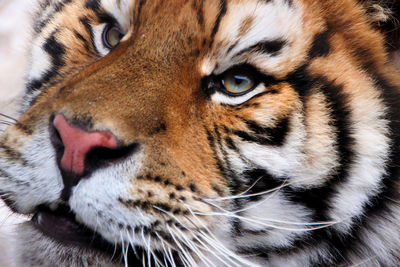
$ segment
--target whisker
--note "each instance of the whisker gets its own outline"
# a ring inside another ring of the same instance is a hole
[[[178,227],[174,226],[175,230],[175,231],[179,232],[182,237],[183,237],[182,241],[198,255],[200,259],[201,260],[208,266],[212,266],[213,264],[209,261],[199,249],[200,247],[197,245],[184,234]],[[193,236],[195,236],[194,234]],[[209,264],[211,263],[211,265]]]
[[[0,124],[6,125],[9,126],[11,126],[15,124],[8,121],[2,120],[0,120]]]
[[[19,121],[17,119],[5,114],[0,112],[0,116],[1,116],[14,121],[15,122]]]
[[[335,221],[315,222],[295,222],[285,221],[273,219],[257,217],[251,217],[249,218],[256,219],[262,221],[268,221],[268,222],[285,224],[294,225],[310,226],[327,225],[331,225],[340,223],[348,219],[344,219],[340,221]],[[215,204],[211,203],[206,203],[208,204],[224,212],[225,213],[215,213],[217,214],[211,213],[197,214],[198,215],[209,216],[213,216],[213,215],[217,216],[221,216],[226,215],[226,216],[235,215],[240,212],[248,210],[246,209],[236,210],[234,211],[229,211]]]
[[[223,260],[219,258],[221,262],[225,263],[226,266],[232,266],[232,264],[238,267],[243,266],[239,263],[234,261],[236,260],[240,262],[241,262],[236,255],[233,255],[230,251],[226,251],[224,247],[221,247],[221,244],[214,239],[209,237],[207,234],[202,231],[200,231],[201,236],[204,240],[206,242],[213,248],[220,252],[230,263],[230,264]]]
[[[128,242],[132,249],[135,256],[137,257],[138,254],[137,253],[136,248],[135,250],[134,240],[133,236],[129,230],[126,230],[126,234],[128,238]]]
[[[284,227],[259,221],[253,218],[251,218],[240,216],[235,214],[223,213],[205,213],[195,212],[196,215],[207,216],[221,216],[234,218],[249,222],[258,225],[263,226],[268,228],[272,228],[281,230],[292,231],[304,232],[308,231],[312,231],[320,229],[329,227],[335,224],[336,224],[340,223],[344,221],[341,221],[329,223],[323,224],[325,223],[318,223],[317,226],[308,228],[298,228]],[[300,225],[308,225],[306,224],[297,224]],[[285,224],[290,224],[290,222],[289,222]]]
[[[201,200],[212,201],[217,201],[232,200],[236,199],[249,198],[263,195],[271,193],[279,190],[292,184],[294,183],[285,183],[285,182],[280,185],[281,186],[275,187],[275,188],[260,192],[251,194],[248,194],[246,195],[242,193],[247,192],[252,188],[249,188],[245,191],[237,195],[230,196],[226,197],[214,198],[205,198]]]
[[[146,266],[146,259],[145,261],[146,258],[145,253],[146,252],[142,251],[142,266]]]
[[[121,246],[123,248],[121,248],[123,256],[124,262],[124,266],[127,267],[128,267],[127,249],[126,251],[125,247],[125,244],[122,234],[121,230],[120,232]]]
[[[164,262],[166,267],[168,266],[167,259],[171,264],[172,262],[172,261],[169,257],[169,255],[167,251],[164,243],[164,239],[157,233],[157,230],[155,233],[158,238],[159,239],[163,249],[164,258],[163,256]],[[175,266],[174,264],[173,266]]]
[[[148,263],[150,266],[151,260],[151,251],[150,244],[146,242],[146,239],[144,234],[144,230],[142,227],[141,232],[141,237],[144,244],[146,248],[146,251]]]
[[[167,228],[177,246],[179,247],[181,253],[188,262],[189,263],[188,266],[195,266],[197,265],[192,257],[187,251],[186,249],[182,247],[181,242],[178,241],[177,238],[169,226],[167,224]]]
[[[187,230],[192,233],[192,236],[199,242],[203,244],[205,244],[196,236],[198,235],[193,234],[191,230],[187,227],[174,215],[169,212],[166,211],[156,206],[152,206],[155,208],[163,212],[173,218],[181,225]],[[225,262],[225,261],[221,259],[218,255],[211,250],[210,250],[208,246],[204,245],[205,249],[207,250],[220,260],[221,262]],[[198,230],[200,230],[189,218],[185,218],[188,219],[194,225],[195,225]],[[203,259],[208,261],[208,259],[205,258]],[[227,266],[229,266],[228,264]]]
[[[356,267],[364,265],[369,262],[378,257],[376,254],[375,256],[373,256],[363,260],[363,261],[360,262],[352,265],[348,267]]]
[[[249,266],[259,266],[252,262],[250,262],[237,255],[223,245],[213,234],[205,224],[204,226],[204,224],[187,204],[183,203],[189,211],[201,226],[207,231],[208,235],[203,231],[199,229],[198,229],[199,233],[201,233],[206,236],[210,235],[210,239],[214,242],[214,245],[210,244],[210,242],[206,240],[208,244],[217,249],[221,252],[221,251],[225,253],[221,255],[225,256],[229,261],[232,261],[231,257],[233,258],[242,264]],[[196,223],[190,220],[193,225],[198,228],[198,226]]]
[[[151,257],[153,258],[156,265],[156,267],[159,266],[164,266],[158,258],[154,251],[151,249],[150,249]],[[149,248],[151,248],[151,235],[149,235],[148,238],[148,242]],[[151,263],[149,263],[149,266],[151,266]]]

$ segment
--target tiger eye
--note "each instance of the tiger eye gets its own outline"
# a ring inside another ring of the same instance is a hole
[[[111,49],[117,46],[120,42],[124,35],[123,33],[118,27],[114,26],[108,26],[104,31],[103,36],[103,40],[104,44],[107,48]]]
[[[255,85],[256,84],[255,79],[251,72],[244,69],[239,69],[237,70],[232,70],[228,71],[223,75],[222,79],[222,83],[225,88],[227,92],[232,94],[237,95],[243,94],[252,89]]]

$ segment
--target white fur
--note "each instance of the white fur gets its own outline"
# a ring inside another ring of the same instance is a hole
[[[245,102],[254,96],[264,91],[266,87],[262,84],[260,84],[250,92],[246,94],[241,96],[233,97],[227,95],[219,91],[214,93],[211,98],[217,103],[222,103],[232,105],[236,105],[241,104]]]
[[[357,97],[357,100],[352,102],[354,106],[352,108],[352,119],[354,122],[352,126],[355,143],[353,148],[356,153],[355,163],[350,170],[348,182],[338,188],[339,193],[333,201],[333,207],[335,207],[331,212],[331,216],[336,220],[341,220],[355,216],[361,213],[363,207],[373,195],[377,194],[380,190],[379,184],[386,171],[382,168],[387,160],[390,147],[390,141],[388,135],[388,122],[381,119],[384,115],[386,110],[381,101],[373,97],[376,96],[372,90],[373,86],[371,83],[370,86],[362,89],[369,91],[368,97],[361,97],[364,95],[356,91],[353,97]],[[337,225],[345,229],[351,227],[351,223],[348,220],[347,224],[343,224]]]
[[[279,0],[275,1],[271,1],[265,4],[260,2],[247,3],[238,2],[230,4],[227,13],[223,18],[221,22],[220,29],[215,36],[214,49],[204,61],[201,67],[203,73],[210,73],[211,68],[218,64],[218,68],[213,70],[214,74],[219,74],[233,66],[243,63],[252,63],[268,73],[274,74],[282,71],[281,62],[288,58],[295,56],[293,51],[297,51],[287,47],[283,48],[282,53],[276,56],[272,56],[256,54],[246,54],[239,56],[235,56],[238,52],[262,41],[269,41],[278,39],[290,43],[302,39],[297,37],[303,35],[302,22],[302,12],[300,6],[290,7],[285,0]],[[257,22],[244,37],[238,38],[241,22],[249,16],[254,17]],[[228,48],[237,42],[239,41],[234,49],[228,53]],[[224,46],[220,46],[221,42]]]
[[[36,80],[34,79],[40,80],[45,72],[50,70],[52,66],[51,59],[47,52],[46,53],[43,49],[44,40],[40,39],[36,39],[34,42],[32,50],[32,59],[31,63],[30,70],[28,77],[29,80]]]
[[[103,23],[102,24],[96,25],[92,25],[93,32],[94,38],[94,43],[97,51],[103,56],[107,55],[110,51],[110,49],[105,46],[103,42],[103,33],[107,24]]]

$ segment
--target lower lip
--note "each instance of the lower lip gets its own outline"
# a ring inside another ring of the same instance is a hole
[[[75,216],[73,213],[56,211],[54,213],[46,208],[40,208],[38,212],[33,216],[32,221],[33,224],[39,231],[62,244],[82,247],[109,255],[111,261],[124,259],[121,254],[122,248],[118,245],[113,245],[105,240],[98,234],[84,226],[76,222],[74,218]],[[126,256],[130,266],[147,266],[148,264],[143,264],[142,260],[137,257],[145,254],[146,252],[141,247],[136,247],[133,249],[130,247]],[[175,258],[176,263],[181,262],[177,256]],[[161,253],[156,252],[160,258],[164,257]],[[177,264],[177,266],[181,266],[181,264]]]
[[[49,236],[61,242],[66,242],[80,244],[85,244],[90,243],[96,238],[97,238],[96,234],[85,227],[79,224],[70,216],[64,216],[56,213],[52,213],[48,211],[42,210],[35,214],[32,220],[34,224],[40,231]]]
[[[51,211],[46,208],[40,208],[38,212],[33,217],[31,221],[36,228],[45,235],[58,242],[67,246],[77,246],[96,251],[103,254],[109,255],[111,261],[115,260],[118,262],[123,258],[121,254],[122,250],[119,245],[113,245],[105,240],[98,234],[92,231],[83,225],[76,222],[72,213],[66,212]],[[133,250],[129,248],[128,253],[129,263],[133,266],[142,266],[142,261],[138,259]],[[135,250],[143,253],[143,248],[135,248]]]

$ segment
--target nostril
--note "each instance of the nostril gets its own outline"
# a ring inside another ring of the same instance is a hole
[[[137,151],[141,147],[137,142],[127,146],[120,146],[115,135],[107,131],[88,131],[79,127],[75,126],[68,122],[64,115],[60,114],[50,120],[50,138],[56,153],[58,163],[62,176],[64,184],[64,189],[62,195],[63,199],[68,199],[72,187],[76,185],[81,178],[88,177],[95,170],[115,164],[122,161],[130,156]]]
[[[137,143],[130,144],[132,145],[112,149],[104,147],[97,147],[88,152],[85,162],[85,172],[91,172],[97,169],[106,167],[121,162],[129,157],[139,150],[139,144]]]
[[[64,147],[64,143],[63,145],[62,139],[58,131],[53,125],[53,123],[50,123],[50,128],[49,132],[50,134],[50,138],[51,144],[52,144],[55,151],[56,158],[57,162],[61,162],[61,159],[64,153],[65,148]]]
[[[88,153],[92,150],[101,147],[112,149],[116,149],[118,146],[117,138],[112,133],[105,131],[88,131],[70,124],[62,114],[60,114],[54,117],[53,124],[54,127],[53,142],[57,145],[60,141],[62,145],[58,144],[59,149],[64,149],[61,159],[61,168],[66,171],[79,175],[83,175],[85,170],[85,163]]]

